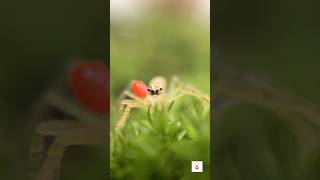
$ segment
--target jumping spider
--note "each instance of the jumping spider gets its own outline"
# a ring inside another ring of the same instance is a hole
[[[50,89],[41,100],[35,108],[34,116],[31,118],[41,122],[36,128],[31,146],[28,171],[30,178],[38,180],[56,180],[60,178],[60,169],[63,156],[66,148],[73,145],[105,145],[108,141],[108,128],[109,98],[108,88],[109,84],[108,69],[106,64],[99,63],[78,63],[72,66],[71,72],[69,78],[69,87],[72,92],[72,96],[64,96],[59,94],[55,91]]]
[[[148,87],[141,81],[136,80],[131,82],[131,90],[134,92],[132,93],[126,89],[121,96],[130,98],[128,99],[123,98],[120,104],[120,111],[123,112],[118,120],[116,125],[116,129],[120,129],[124,127],[126,123],[129,116],[130,111],[134,108],[147,108],[149,116],[151,111],[155,108],[171,107],[175,100],[176,100],[183,95],[187,95],[192,96],[198,99],[202,104],[205,110],[209,109],[210,105],[210,97],[206,94],[197,89],[192,87],[189,85],[181,85],[183,84],[176,75],[173,77],[167,89],[167,82],[165,78],[160,76],[155,76],[150,82]]]

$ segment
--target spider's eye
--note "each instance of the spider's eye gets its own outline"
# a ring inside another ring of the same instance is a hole
[[[160,88],[160,92],[161,91],[164,89]]]
[[[149,87],[147,90],[150,91]]]

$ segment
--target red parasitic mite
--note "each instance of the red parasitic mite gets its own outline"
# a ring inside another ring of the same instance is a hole
[[[131,85],[131,89],[134,93],[136,96],[141,97],[146,97],[148,94],[148,89],[147,85],[142,81],[137,80],[133,81]]]
[[[100,113],[104,113],[109,112],[109,71],[107,65],[102,63],[96,62],[91,63],[81,63],[76,65],[71,71],[70,75],[69,84],[72,92],[76,98],[79,102],[81,104],[88,110],[94,112]]]
[[[72,98],[67,98],[65,94],[51,90],[45,94],[43,98],[39,103],[35,105],[35,112],[31,116],[37,120],[44,119],[35,129],[33,138],[30,149],[30,154],[28,162],[29,167],[28,172],[30,179],[39,179],[44,180],[59,179],[60,175],[60,170],[63,163],[64,152],[72,145],[103,145],[109,142],[108,136],[109,130],[109,98],[109,69],[107,65],[98,61],[79,62],[79,58],[69,70],[69,73],[65,76],[66,81],[66,85],[70,91]],[[65,118],[60,116],[60,112],[72,118]],[[59,111],[59,114],[51,113],[53,108]],[[48,142],[46,140],[47,136],[53,137],[52,141]],[[50,114],[50,119],[45,120],[48,111]],[[51,156],[39,156],[39,154],[47,154],[48,152]],[[38,108],[39,105],[44,108]],[[33,167],[40,167],[39,169]]]

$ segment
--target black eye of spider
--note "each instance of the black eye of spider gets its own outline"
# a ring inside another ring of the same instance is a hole
[[[164,89],[160,88],[160,92],[161,91]]]
[[[160,91],[158,90],[156,90],[156,95],[160,95]]]
[[[150,94],[153,95],[155,95],[155,91],[154,90],[150,90]]]
[[[150,91],[149,87],[147,90]]]

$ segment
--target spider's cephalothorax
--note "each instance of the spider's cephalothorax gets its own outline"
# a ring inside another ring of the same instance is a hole
[[[118,120],[116,125],[116,129],[120,129],[125,126],[131,109],[136,108],[147,108],[149,113],[149,109],[153,109],[157,106],[160,107],[164,107],[173,103],[177,99],[183,95],[188,95],[196,97],[203,105],[205,110],[209,109],[210,103],[210,97],[204,93],[190,86],[186,85],[182,86],[180,81],[177,77],[173,77],[167,89],[166,86],[167,82],[165,78],[160,76],[158,76],[153,78],[150,82],[148,87],[141,81],[136,80],[131,83],[131,87],[132,93],[126,90],[122,94],[131,99],[123,99],[121,102],[120,108],[123,112]]]

